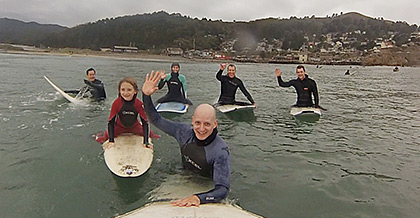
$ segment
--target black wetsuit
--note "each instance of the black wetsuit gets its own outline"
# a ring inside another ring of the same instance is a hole
[[[295,106],[300,107],[319,107],[319,99],[317,87],[316,82],[308,77],[309,76],[305,74],[305,78],[306,79],[302,80],[298,78],[285,83],[281,78],[281,76],[277,77],[279,86],[284,87],[288,87],[293,86],[295,89],[297,93],[297,101]],[[315,104],[313,103],[312,98],[312,93],[314,97]]]
[[[106,99],[106,94],[105,90],[104,85],[101,80],[96,79],[92,82],[89,81],[85,79],[84,81],[87,86],[90,93],[91,93],[92,97],[95,101],[100,101]]]
[[[166,83],[168,87],[168,93],[164,96],[157,100],[157,103],[172,102],[178,102],[186,104],[192,105],[191,101],[187,99],[186,88],[186,80],[184,76],[177,73],[172,72],[171,74],[166,77],[166,78],[161,80],[158,85],[158,89],[162,89]]]
[[[175,138],[180,146],[183,166],[201,174],[212,178],[214,183],[214,188],[207,192],[196,194],[200,200],[200,203],[209,203],[218,202],[227,197],[230,187],[229,176],[230,178],[230,157],[229,150],[226,144],[217,133],[217,129],[215,128],[210,136],[204,140],[200,140],[196,138],[194,131],[190,124],[175,122],[162,118],[157,112],[152,102],[151,97],[143,94],[144,109],[151,123],[161,130]]]
[[[236,77],[232,78],[226,75],[222,75],[223,71],[224,70],[219,70],[216,75],[217,80],[221,81],[221,94],[218,101],[218,104],[223,105],[228,104],[247,105],[247,103],[235,101],[235,97],[237,89],[239,88],[246,97],[251,103],[252,104],[254,104],[254,101],[249,92],[248,92],[240,79]]]

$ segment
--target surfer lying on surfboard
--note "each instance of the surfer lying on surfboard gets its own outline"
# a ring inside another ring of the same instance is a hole
[[[239,88],[246,97],[251,103],[252,105],[256,106],[256,104],[253,99],[252,97],[245,87],[243,83],[240,79],[236,77],[236,66],[232,64],[228,65],[226,63],[222,63],[221,65],[220,63],[220,70],[217,72],[216,77],[221,83],[221,93],[218,102],[214,105],[224,105],[228,104],[239,105],[251,105],[248,103],[235,101],[235,97],[237,89]],[[223,72],[226,67],[227,65],[227,75],[222,75]]]
[[[64,92],[68,93],[71,93],[76,94],[76,98],[91,98],[95,101],[100,101],[106,99],[106,94],[105,90],[104,85],[100,80],[96,79],[96,72],[93,68],[89,68],[86,72],[86,78],[88,79],[84,79],[85,86],[83,87],[79,90],[67,90]]]
[[[192,117],[192,125],[185,123],[173,122],[169,120],[162,118],[156,110],[151,98],[151,95],[159,89],[156,86],[160,79],[160,72],[155,73],[152,71],[150,75],[148,74],[142,88],[144,105],[146,113],[151,123],[166,133],[174,137],[177,141],[181,149],[182,162],[184,167],[193,171],[212,178],[214,183],[214,188],[208,192],[200,193],[172,202],[173,205],[182,207],[197,206],[204,203],[211,203],[218,202],[227,197],[230,186],[229,178],[230,174],[230,159],[229,150],[226,144],[217,132],[217,121],[215,108],[208,104],[202,104],[197,107]]]
[[[282,73],[279,68],[275,70],[279,86],[284,87],[288,87],[293,86],[297,93],[297,103],[293,106],[302,107],[314,107],[319,108],[319,99],[317,87],[316,82],[308,77],[306,74],[304,66],[300,65],[296,67],[296,73],[298,78],[285,82],[281,78]],[[313,94],[315,104],[312,99]]]
[[[107,143],[105,149],[106,149],[114,145],[114,138],[123,133],[132,133],[136,135],[144,136],[143,145],[147,147],[149,143],[149,133],[151,138],[159,138],[159,136],[154,134],[153,132],[149,131],[149,127],[146,114],[143,108],[143,104],[137,97],[138,90],[138,86],[135,79],[130,77],[126,77],[121,80],[118,85],[119,95],[117,99],[113,103],[111,108],[111,112],[108,121],[108,131],[106,131],[103,137],[97,137],[97,141],[102,143],[109,139],[109,143]],[[140,117],[141,123],[139,122],[137,117]]]

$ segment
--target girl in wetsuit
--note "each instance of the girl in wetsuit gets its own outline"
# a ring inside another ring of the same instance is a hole
[[[159,136],[149,131],[149,127],[146,115],[144,111],[143,104],[137,97],[138,90],[138,86],[134,78],[127,77],[122,79],[119,83],[118,87],[119,93],[119,97],[113,102],[110,115],[108,121],[108,131],[106,131],[103,137],[97,138],[97,141],[106,141],[109,137],[109,142],[107,147],[110,147],[114,141],[114,138],[123,133],[134,133],[132,134],[143,136],[144,138],[143,144],[146,146],[148,145],[149,132],[152,138],[159,138]],[[140,117],[141,123],[138,121],[137,117]]]

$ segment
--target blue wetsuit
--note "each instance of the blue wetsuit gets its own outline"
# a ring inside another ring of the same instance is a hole
[[[198,172],[203,175],[211,177],[214,183],[214,188],[207,192],[196,194],[200,200],[200,203],[211,203],[218,202],[227,197],[229,192],[230,184],[229,178],[230,176],[230,157],[229,150],[225,142],[218,136],[216,127],[208,138],[204,140],[197,139],[193,130],[190,124],[175,122],[162,118],[157,112],[152,102],[151,97],[143,94],[144,107],[150,123],[175,138],[180,146],[183,165],[186,168]]]

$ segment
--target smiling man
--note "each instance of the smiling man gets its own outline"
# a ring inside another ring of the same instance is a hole
[[[222,63],[221,65],[220,63],[220,69],[217,73],[215,78],[221,82],[221,93],[218,101],[215,105],[228,105],[226,104],[240,105],[244,106],[245,105],[250,105],[249,103],[243,102],[235,101],[235,97],[237,89],[239,88],[245,96],[251,103],[252,105],[256,105],[252,97],[245,87],[243,83],[240,79],[236,77],[236,66],[232,64],[228,65],[226,63]],[[227,75],[222,75],[223,72],[226,67],[227,65]]]
[[[297,93],[297,101],[295,106],[300,107],[314,107],[319,108],[319,99],[317,87],[316,82],[308,77],[305,70],[304,66],[298,65],[296,69],[296,73],[299,78],[291,80],[288,82],[284,82],[281,77],[282,73],[279,68],[275,70],[279,86],[284,87],[288,87],[293,86]],[[313,94],[315,104],[312,99]]]
[[[155,86],[159,81],[161,77],[160,72],[148,74],[142,88],[144,107],[150,122],[158,128],[176,139],[181,149],[181,155],[184,168],[191,170],[205,176],[212,177],[215,187],[207,192],[194,194],[188,197],[171,202],[175,206],[186,207],[193,206],[197,206],[204,203],[209,203],[218,202],[227,197],[230,186],[229,178],[230,174],[230,157],[229,150],[225,142],[219,136],[217,130],[218,123],[215,110],[210,104],[202,104],[197,107],[192,117],[192,125],[185,123],[172,122],[161,117],[154,107],[151,96],[159,88]]]

